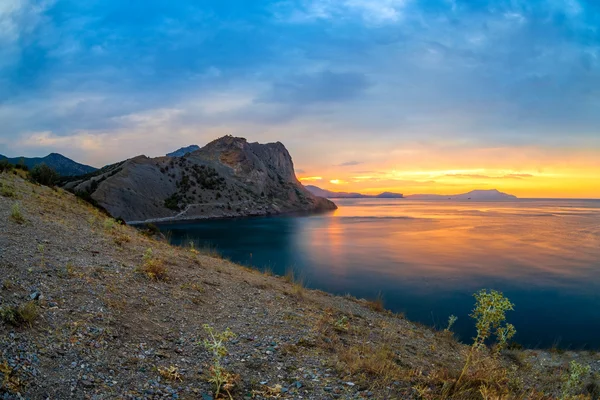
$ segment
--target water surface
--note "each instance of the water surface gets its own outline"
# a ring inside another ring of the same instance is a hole
[[[194,222],[161,225],[162,231],[171,231],[173,243],[186,244],[190,239],[215,247],[220,253],[234,261],[261,269],[267,268],[282,276],[290,266],[303,277],[308,286],[337,294],[349,293],[360,298],[375,298],[381,291],[387,309],[404,313],[410,319],[443,329],[450,313],[459,317],[454,329],[461,339],[468,341],[474,335],[473,322],[468,315],[473,306],[473,293],[482,288],[502,290],[517,306],[507,317],[517,328],[516,341],[529,347],[600,348],[600,200],[523,200],[504,202],[415,201],[403,199],[337,199],[339,209],[332,213],[309,216],[290,216]]]

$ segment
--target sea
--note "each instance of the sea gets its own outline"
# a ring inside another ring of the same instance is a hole
[[[516,327],[515,343],[529,348],[600,349],[600,200],[564,200],[528,199],[492,202],[440,200],[421,201],[406,199],[335,199],[338,210],[322,214],[230,219],[162,224],[159,228],[168,234],[174,244],[188,246],[192,242],[197,246],[213,249],[234,262],[282,275],[291,269],[309,287],[340,295],[349,294],[358,298],[375,299],[381,295],[386,309],[405,314],[406,318],[440,329],[446,328],[449,315],[459,317],[452,329],[461,341],[469,343],[475,334],[474,321],[470,316],[475,302],[473,294],[482,288],[499,290],[514,303],[514,311],[507,312],[507,320]]]

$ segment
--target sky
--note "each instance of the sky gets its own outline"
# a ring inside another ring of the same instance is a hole
[[[474,189],[497,189],[523,197],[559,197],[600,198],[600,2],[593,0],[196,0],[85,0],[1,0],[0,5],[0,153],[9,156],[38,156],[56,152],[97,167],[142,154],[156,157],[183,146],[206,143],[228,133],[252,141],[285,143],[293,158],[301,182],[340,191],[456,194]]]

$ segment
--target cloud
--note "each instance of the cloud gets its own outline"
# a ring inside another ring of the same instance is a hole
[[[336,165],[339,166],[343,167],[348,166],[354,166],[358,165],[363,164],[363,162],[357,161],[349,161]]]
[[[494,176],[478,174],[445,174],[444,176],[455,178],[483,179],[517,179],[530,178],[535,176],[531,174],[514,174],[507,174],[499,176]]]
[[[289,76],[274,83],[271,88],[259,101],[274,103],[287,103],[303,105],[315,103],[319,103],[342,102],[356,98],[362,94],[369,86],[368,81],[364,74],[349,72],[335,72],[327,70],[316,73]]]
[[[304,23],[316,20],[331,20],[342,19],[350,17],[358,17],[368,23],[379,24],[394,23],[402,19],[407,0],[304,0],[298,8],[295,2],[282,2],[277,4],[276,13],[279,17],[290,22],[299,23]]]

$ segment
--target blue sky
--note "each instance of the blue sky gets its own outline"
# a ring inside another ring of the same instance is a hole
[[[431,148],[431,157],[472,149],[475,155],[490,149],[512,149],[518,159],[522,151],[539,154],[540,165],[566,153],[575,160],[600,148],[600,2],[588,0],[496,1],[422,0],[336,0],[262,1],[234,0],[204,1],[108,0],[98,1],[30,0],[1,0],[0,11],[0,152],[9,155],[38,155],[55,151],[97,166],[141,154],[155,156],[191,143],[200,144],[229,133],[256,141],[281,141],[289,148],[299,169],[316,170],[330,166],[359,168],[370,163],[397,165],[404,151]],[[516,161],[510,165],[513,172],[530,168]]]

